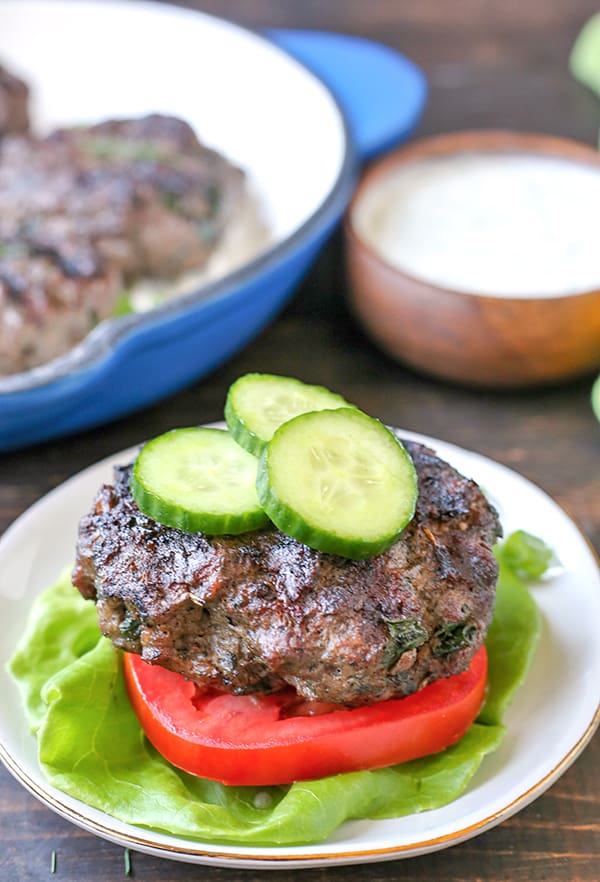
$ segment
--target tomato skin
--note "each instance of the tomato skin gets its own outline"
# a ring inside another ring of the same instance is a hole
[[[465,672],[435,682],[410,696],[352,709],[343,709],[317,716],[280,718],[281,705],[290,695],[285,693],[266,696],[235,696],[211,692],[198,695],[196,687],[182,676],[157,666],[145,663],[139,656],[125,653],[123,657],[125,678],[130,701],[149,740],[168,761],[189,773],[231,785],[271,785],[318,778],[343,772],[377,768],[403,762],[442,750],[459,740],[475,719],[483,702],[487,673],[487,654],[482,646]]]

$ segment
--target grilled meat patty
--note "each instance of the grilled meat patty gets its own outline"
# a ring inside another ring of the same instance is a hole
[[[158,524],[140,512],[129,491],[130,468],[117,468],[115,485],[101,487],[91,512],[81,520],[74,583],[84,597],[96,600],[101,630],[119,647],[184,675],[202,685],[238,694],[276,691],[291,684],[304,699],[355,706],[411,693],[432,681],[462,671],[483,642],[492,615],[497,568],[491,547],[501,532],[496,514],[477,486],[418,443],[405,442],[418,472],[419,496],[415,517],[391,549],[366,561],[354,561],[317,552],[271,528],[233,537],[190,534]]]
[[[139,119],[111,121],[84,128],[60,130],[42,140],[19,137],[5,138],[0,145],[0,277],[19,277],[18,285],[0,287],[0,340],[11,337],[9,349],[0,348],[0,373],[9,373],[32,367],[68,350],[100,320],[112,314],[116,292],[144,277],[172,279],[205,263],[244,192],[244,174],[218,154],[202,145],[186,122],[170,117],[153,115]],[[65,297],[56,296],[58,275],[64,277]],[[30,304],[34,300],[38,307],[33,320]],[[70,293],[75,287],[79,294],[74,300]]]
[[[0,374],[11,374],[16,364],[25,369],[44,362],[80,341],[96,323],[112,314],[122,289],[120,272],[82,243],[70,248],[64,243],[56,249],[17,245],[5,246],[4,257],[0,261]]]
[[[29,91],[27,85],[0,64],[0,138],[8,134],[18,134],[25,133],[29,126],[29,115],[28,111]]]

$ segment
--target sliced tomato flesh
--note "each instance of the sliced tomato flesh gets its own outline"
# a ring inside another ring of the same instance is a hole
[[[344,772],[377,768],[407,761],[442,750],[459,740],[475,719],[483,702],[487,673],[487,656],[483,646],[474,656],[468,669],[454,676],[436,681],[410,696],[352,709],[343,708],[311,714],[311,708],[299,703],[292,690],[270,695],[236,696],[212,691],[202,692],[186,678],[156,665],[149,665],[136,655],[124,653],[124,672],[130,701],[148,739],[170,763],[192,774],[232,785],[266,785],[313,779]]]

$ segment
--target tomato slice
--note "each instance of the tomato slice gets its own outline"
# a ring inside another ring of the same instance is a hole
[[[484,698],[487,672],[487,655],[482,646],[465,672],[435,682],[410,696],[352,709],[341,708],[314,715],[293,715],[311,711],[310,704],[299,704],[293,689],[271,695],[237,696],[211,691],[203,692],[183,676],[144,662],[138,655],[124,654],[124,670],[130,701],[149,740],[168,761],[189,773],[232,785],[266,785],[313,779],[343,772],[377,768],[403,762],[439,751],[459,740],[477,716]]]

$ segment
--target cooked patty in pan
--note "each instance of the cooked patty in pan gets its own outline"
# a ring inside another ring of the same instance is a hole
[[[8,134],[18,134],[25,133],[29,126],[29,113],[28,109],[29,91],[25,83],[0,64],[0,138]]]
[[[88,127],[60,130],[45,138],[7,137],[0,142],[0,375],[29,369],[69,350],[102,319],[112,315],[119,294],[141,278],[172,280],[203,265],[213,252],[244,193],[244,174],[220,155],[201,144],[190,127],[180,119],[152,114],[140,119],[112,120]]]

